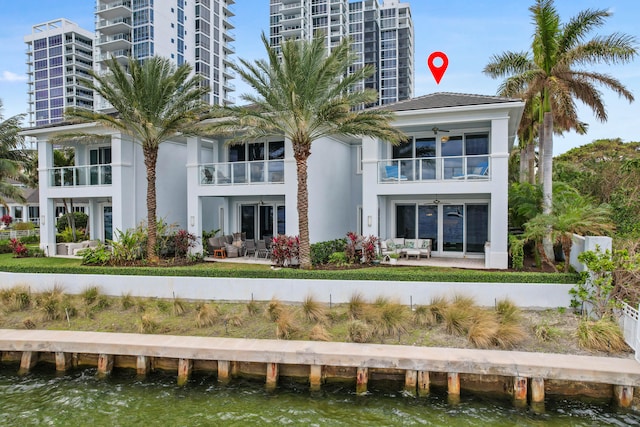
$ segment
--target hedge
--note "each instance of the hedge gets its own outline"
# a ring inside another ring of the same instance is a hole
[[[94,274],[144,276],[175,276],[241,278],[271,278],[294,279],[390,281],[451,282],[525,283],[551,283],[570,284],[577,283],[579,276],[573,273],[497,272],[491,271],[465,270],[446,271],[428,270],[423,268],[405,267],[374,267],[350,270],[302,270],[298,269],[262,270],[224,269],[226,270],[189,268],[119,267],[72,266],[49,266],[43,267],[19,265],[2,265],[0,271],[24,273],[63,274]]]

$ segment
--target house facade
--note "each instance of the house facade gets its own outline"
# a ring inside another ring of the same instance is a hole
[[[88,218],[88,230],[90,238],[104,241],[117,238],[117,230],[124,231],[135,227],[146,219],[146,173],[141,146],[131,141],[129,137],[113,130],[89,123],[85,124],[63,124],[55,126],[28,129],[22,133],[37,140],[39,168],[39,198],[40,246],[48,256],[56,255],[56,219],[60,214],[61,203],[66,202],[75,206],[83,206]],[[161,144],[157,167],[158,175],[156,180],[158,216],[167,222],[186,228],[187,207],[186,192],[186,141],[176,140]],[[57,135],[68,135],[76,133],[96,134],[94,141],[56,141],[56,146],[72,147],[75,152],[75,165],[71,167],[54,167],[52,138]]]
[[[387,238],[432,239],[432,256],[484,258],[488,268],[507,268],[508,202],[508,159],[524,105],[520,100],[499,97],[448,93],[436,93],[380,107],[396,112],[395,125],[407,134],[408,140],[397,146],[373,138],[324,138],[313,143],[308,164],[310,239],[312,243],[344,237],[348,231]],[[291,143],[282,137],[230,146],[223,138],[189,138],[188,143],[187,179],[189,231],[199,236],[203,230],[219,230],[223,233],[246,232],[247,238],[262,239],[279,234],[298,235],[297,178]]]
[[[308,164],[310,239],[312,243],[342,238],[349,231],[381,238],[432,239],[432,257],[483,258],[487,268],[507,268],[508,204],[508,160],[524,105],[520,100],[499,97],[449,93],[435,93],[381,107],[395,112],[394,124],[407,135],[407,140],[397,147],[376,138],[330,137],[313,142]],[[282,137],[274,137],[232,146],[223,137],[185,137],[161,144],[157,168],[157,216],[200,237],[203,231],[216,231],[221,234],[244,232],[247,239],[260,240],[280,234],[298,235],[298,223],[296,166],[290,141]],[[125,231],[146,220],[146,175],[141,148],[125,135],[93,124],[67,124],[26,130],[23,135],[37,138],[39,158],[41,246],[49,256],[55,254],[55,229],[56,207],[65,199],[86,207],[91,239],[116,239],[116,230]],[[74,148],[76,165],[72,167],[54,167],[52,136],[76,132],[99,134],[94,142],[55,142]]]

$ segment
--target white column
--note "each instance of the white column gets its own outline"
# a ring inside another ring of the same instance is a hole
[[[53,167],[53,145],[46,140],[38,140],[37,144],[38,150],[39,197],[41,230],[40,233],[40,247],[48,257],[56,254],[56,241],[55,237],[56,233],[55,224],[55,207],[54,199],[49,197],[50,189],[49,168]]]
[[[487,266],[491,268],[508,269],[508,160],[509,156],[508,137],[508,117],[498,119],[492,119],[491,124],[491,163],[490,167],[491,181],[490,224],[489,240],[491,244]]]
[[[284,162],[285,192],[285,234],[292,236],[299,235],[299,218],[297,204],[297,172],[292,145],[290,139],[285,139],[285,157]],[[230,212],[227,209],[227,216],[228,217]]]
[[[186,166],[187,170],[187,226],[188,232],[194,234],[197,238],[196,246],[191,249],[191,253],[200,253],[203,249],[203,242],[201,241],[202,233],[202,206],[201,199],[199,195],[200,183],[200,174],[199,165],[201,162],[201,139],[196,137],[189,137],[187,140],[187,162]]]
[[[377,162],[379,158],[379,150],[380,144],[377,139],[366,137],[362,141],[362,183],[363,187],[362,196],[362,208],[363,216],[362,220],[363,228],[363,235],[367,236],[370,235],[378,236],[379,224],[378,212],[379,208],[378,204],[377,187],[378,172]]]

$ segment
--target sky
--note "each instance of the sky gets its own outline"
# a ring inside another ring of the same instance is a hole
[[[529,51],[534,28],[528,8],[534,0],[408,0],[411,6],[415,36],[415,96],[438,92],[451,92],[496,95],[500,81],[484,75],[482,71],[493,55],[508,51]],[[33,25],[60,18],[66,18],[89,30],[94,30],[94,0],[0,0],[0,98],[3,104],[2,117],[7,118],[27,111],[26,47],[23,36],[30,34]],[[640,114],[640,57],[630,63],[623,65],[590,67],[590,70],[606,73],[618,78],[639,100],[631,104],[610,91],[601,89],[609,117],[606,123],[599,122],[588,108],[579,105],[579,118],[590,125],[587,135],[581,136],[572,132],[554,139],[554,155],[601,138],[620,138],[624,141],[640,141],[640,129],[637,124]],[[269,0],[237,0],[232,9],[236,15],[233,19],[237,57],[252,60],[265,57],[259,34],[269,32]],[[640,31],[637,20],[640,15],[640,1],[634,0],[556,0],[555,5],[564,23],[583,9],[607,9],[613,14],[602,27],[591,33],[605,35],[620,31],[633,36],[640,42]],[[445,53],[450,64],[438,85],[427,66],[427,57],[436,50]],[[250,88],[241,81],[236,81],[236,98],[240,103],[240,95],[250,92]]]

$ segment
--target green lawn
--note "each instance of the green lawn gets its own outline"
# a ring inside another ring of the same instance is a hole
[[[579,277],[575,274],[471,270],[433,267],[378,266],[340,270],[327,270],[271,269],[269,265],[227,263],[223,262],[206,262],[188,266],[174,267],[105,267],[83,266],[79,259],[59,258],[13,258],[13,254],[0,254],[0,271],[34,273],[101,274],[162,276],[225,277],[346,280],[418,281],[461,282],[526,283],[576,283]]]

